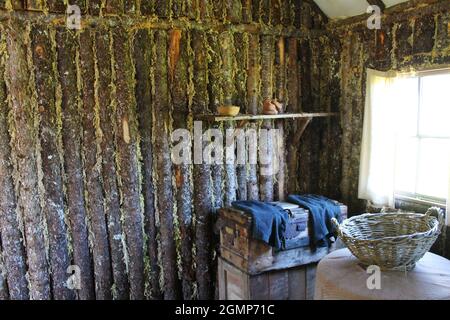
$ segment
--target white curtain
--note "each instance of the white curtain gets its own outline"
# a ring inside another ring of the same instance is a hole
[[[395,154],[395,126],[397,115],[395,104],[394,85],[397,74],[382,72],[370,69],[367,72],[365,109],[361,156],[359,182],[359,198],[369,200],[378,205],[394,205],[394,184]]]

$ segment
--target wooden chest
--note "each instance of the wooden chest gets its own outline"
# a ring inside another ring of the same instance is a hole
[[[314,292],[316,269],[316,264],[311,264],[288,269],[277,270],[265,272],[255,275],[251,275],[239,269],[222,258],[219,258],[218,263],[219,287],[219,300],[312,300],[314,296]]]
[[[334,251],[334,245],[330,248],[324,247],[318,248],[314,252],[310,250],[309,243],[308,228],[301,232],[297,238],[287,240],[287,246],[289,249],[289,241],[295,241],[296,244],[302,243],[302,246],[288,250],[278,251],[265,243],[251,238],[252,228],[252,217],[242,211],[231,208],[219,209],[220,251],[221,257],[239,269],[251,275],[255,275],[264,272],[272,270],[279,270],[318,262],[333,249]],[[347,207],[341,204],[341,212],[344,219],[347,215]]]

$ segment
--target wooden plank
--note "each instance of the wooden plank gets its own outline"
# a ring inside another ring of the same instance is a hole
[[[119,192],[117,182],[117,172],[115,164],[115,133],[116,127],[114,124],[115,120],[114,109],[111,96],[112,92],[112,75],[111,54],[110,50],[111,38],[109,33],[106,28],[102,27],[95,30],[96,58],[97,62],[96,67],[98,76],[97,81],[98,81],[97,96],[99,107],[100,128],[102,133],[102,138],[100,143],[100,147],[102,162],[102,175],[104,194],[104,205],[107,221],[114,287],[114,299],[123,300],[129,298],[129,288],[128,279],[125,262],[125,251],[123,230],[121,221]]]
[[[271,300],[269,287],[270,285],[270,280],[269,273],[261,273],[261,274],[254,276],[250,276],[248,281],[249,285],[249,292],[248,297],[249,295],[250,300]]]
[[[111,259],[110,255],[105,213],[103,205],[103,192],[101,181],[100,170],[98,170],[98,162],[100,157],[98,144],[99,138],[97,134],[100,127],[98,115],[98,107],[95,100],[95,67],[93,33],[88,29],[80,34],[80,62],[82,85],[82,95],[83,111],[81,114],[81,119],[83,131],[82,140],[82,150],[84,165],[87,215],[89,217],[90,229],[95,240],[92,244],[95,283],[96,299],[101,300],[109,300],[113,297],[111,291],[112,283]]]
[[[36,157],[37,150],[35,120],[37,111],[32,98],[33,93],[30,89],[29,76],[31,70],[27,63],[28,60],[26,42],[29,37],[28,30],[25,25],[12,19],[6,28],[6,40],[8,55],[5,70],[7,81],[7,87],[9,92],[12,115],[12,121],[15,130],[12,141],[18,180],[17,191],[18,202],[17,207],[24,225],[24,233],[26,244],[30,298],[35,299],[51,299],[50,280],[46,255],[44,232],[44,221],[40,207],[39,188]]]
[[[289,289],[289,300],[306,300],[306,269],[303,265],[302,267],[294,268],[288,270],[289,284],[288,283]]]
[[[24,300],[29,299],[29,293],[26,275],[27,270],[26,261],[19,221],[15,188],[13,178],[13,170],[11,148],[11,140],[8,123],[9,119],[10,109],[7,102],[7,95],[4,77],[0,77],[0,181],[0,212],[0,231],[1,243],[3,251],[3,265],[10,298],[14,300]],[[5,74],[6,51],[0,52],[0,74]],[[3,47],[5,44],[5,34],[2,29],[0,40]]]
[[[155,119],[154,123],[153,134],[155,138],[154,143],[154,171],[159,173],[156,180],[157,194],[157,207],[161,225],[160,229],[161,237],[161,249],[163,253],[162,260],[164,283],[164,298],[169,300],[176,299],[179,295],[177,280],[177,261],[174,236],[173,214],[172,165],[170,148],[169,143],[169,134],[170,119],[168,78],[167,51],[168,38],[166,31],[156,31],[154,37],[157,59],[153,61],[154,65],[155,86],[154,90],[153,103]]]
[[[32,48],[36,91],[40,119],[39,124],[40,154],[42,161],[42,176],[43,192],[45,196],[43,211],[46,221],[49,237],[49,261],[51,269],[52,288],[53,298],[59,300],[74,299],[75,295],[73,290],[68,289],[66,284],[67,276],[66,270],[71,263],[69,255],[67,230],[66,226],[62,175],[62,167],[60,161],[60,148],[59,141],[61,132],[58,124],[61,115],[57,109],[57,103],[55,95],[57,81],[54,66],[56,53],[55,49],[56,45],[49,29],[44,25],[34,25],[31,31]]]
[[[269,300],[287,300],[289,296],[289,283],[288,270],[283,270],[281,271],[268,273],[269,279]]]
[[[144,298],[144,254],[143,219],[141,209],[139,187],[137,149],[138,134],[136,110],[136,101],[134,95],[134,81],[133,66],[130,51],[130,34],[124,29],[120,27],[111,30],[113,46],[114,71],[116,92],[115,97],[116,108],[115,121],[117,130],[116,143],[116,158],[119,168],[119,179],[122,197],[122,212],[123,228],[125,233],[128,257],[128,266],[130,289],[130,298],[140,300]]]
[[[317,264],[311,264],[306,266],[306,299],[309,300],[314,300],[315,282],[316,278],[316,274]]]
[[[244,120],[249,121],[265,120],[286,119],[308,118],[321,117],[329,117],[338,116],[338,113],[334,112],[304,112],[300,113],[288,113],[273,115],[238,115],[233,117],[231,116],[226,116],[202,114],[195,116],[197,120],[213,121],[217,122],[232,121],[240,121]]]
[[[81,125],[78,106],[77,69],[75,57],[77,56],[76,48],[77,38],[73,33],[64,28],[57,29],[56,37],[56,41],[58,53],[58,70],[62,96],[61,98],[62,120],[62,137],[64,148],[64,167],[67,203],[69,214],[70,227],[72,235],[73,259],[75,264],[80,267],[81,277],[81,289],[77,291],[79,299],[84,300],[90,300],[95,298],[88,238],[88,232],[86,222],[87,219],[85,210],[81,152]]]

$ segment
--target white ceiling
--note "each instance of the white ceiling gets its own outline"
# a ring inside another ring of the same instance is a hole
[[[334,19],[342,19],[363,14],[366,13],[367,9],[369,5],[366,0],[314,0],[320,8],[329,18]],[[388,8],[389,7],[400,3],[410,1],[408,0],[382,0]]]

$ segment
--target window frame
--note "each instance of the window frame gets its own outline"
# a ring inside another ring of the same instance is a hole
[[[417,139],[417,162],[415,176],[415,191],[414,193],[398,190],[396,190],[396,183],[394,183],[394,199],[414,202],[425,203],[432,205],[445,206],[447,202],[447,198],[442,198],[425,195],[417,192],[419,175],[419,162],[421,145],[422,139],[441,139],[450,141],[450,136],[448,137],[437,136],[421,135],[420,128],[420,120],[421,110],[423,109],[422,82],[423,77],[446,74],[450,75],[450,68],[446,68],[442,69],[418,72],[410,77],[418,77],[418,104],[417,113],[416,136],[409,136],[409,138]],[[396,147],[397,149],[397,142]]]

